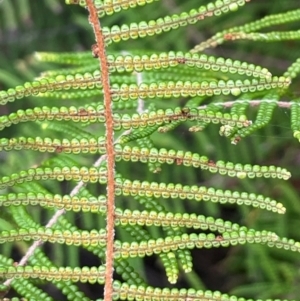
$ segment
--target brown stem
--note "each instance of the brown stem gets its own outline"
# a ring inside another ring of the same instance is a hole
[[[104,37],[102,31],[95,6],[94,5],[93,0],[86,0],[89,13],[89,20],[94,32],[96,43],[96,55],[99,59],[99,64],[102,76],[102,82],[104,98],[104,109],[106,120],[106,142],[107,164],[107,217],[106,232],[107,236],[106,243],[107,243],[106,250],[106,265],[105,278],[104,297],[104,301],[108,301],[112,300],[113,290],[113,275],[114,267],[113,269],[114,249],[114,220],[115,198],[115,192],[114,181],[115,171],[114,148],[112,108],[112,101],[110,91],[109,74],[108,63],[106,58]]]

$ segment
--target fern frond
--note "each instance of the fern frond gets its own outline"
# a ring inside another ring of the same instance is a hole
[[[127,225],[125,224],[144,226],[153,226],[151,225],[158,226],[183,227],[205,230],[216,231],[220,233],[227,232],[238,231],[246,229],[245,226],[241,227],[237,224],[229,221],[225,221],[219,218],[215,219],[212,217],[206,217],[202,215],[197,215],[194,213],[190,214],[186,213],[182,214],[181,213],[163,212],[158,212],[154,210],[150,211],[145,210],[143,211],[136,210],[132,211],[128,209],[123,210],[117,207],[116,212],[116,224],[119,225]],[[277,212],[282,214],[285,213],[285,208],[284,207],[280,208],[279,207]]]
[[[270,42],[286,40],[299,40],[300,38],[300,31],[289,31],[283,32],[275,31],[277,32],[261,33],[242,33],[244,32],[239,33],[239,32],[234,33],[229,33],[224,36],[224,39],[229,41],[232,40],[232,41],[237,40],[243,39],[257,41],[263,41]]]
[[[292,63],[284,74],[284,76],[285,76],[289,77],[293,79],[297,77],[299,75],[300,69],[300,58],[299,58],[294,62]]]
[[[267,125],[270,121],[274,110],[277,106],[276,101],[278,101],[279,95],[278,95],[274,93],[270,93],[265,96],[262,98],[267,100],[271,99],[274,100],[275,102],[262,102],[259,107],[256,119],[248,126],[246,130],[240,129],[238,129],[232,138],[232,143],[235,144],[241,139],[239,138],[243,138],[249,135],[258,129],[259,129]]]
[[[18,86],[14,89],[11,88],[7,91],[0,91],[0,104],[4,105],[8,102],[12,102],[16,100],[21,98],[39,94],[40,93],[45,93],[50,91],[69,90],[70,88],[77,89],[81,87],[85,89],[101,88],[101,76],[99,71],[95,71],[94,74],[89,73],[64,76],[65,75],[59,75],[55,78],[43,78],[39,80],[32,82],[27,82],[22,86]]]
[[[195,301],[211,300],[212,301],[222,300],[227,301],[244,301],[245,298],[224,294],[218,291],[213,292],[208,290],[207,291],[192,289],[165,288],[154,287],[148,286],[147,287],[141,286],[130,285],[126,283],[122,283],[119,281],[114,281],[114,293],[117,298],[123,299],[134,298],[137,300],[154,299],[156,298],[166,300],[166,301],[179,300],[193,299]],[[287,299],[280,299],[283,301],[288,301]],[[295,299],[290,301],[296,301]]]
[[[220,238],[211,233],[207,235],[202,232],[198,235],[194,233],[190,234],[184,234],[180,236],[161,238],[156,240],[152,239],[149,241],[144,241],[139,243],[135,242],[131,243],[125,242],[115,241],[115,247],[116,251],[115,254],[116,258],[122,257],[124,258],[142,256],[149,256],[156,253],[174,251],[180,248],[186,248],[190,249],[197,248],[202,248],[223,247],[227,247],[231,245],[250,243],[261,243],[276,242],[278,236],[274,233],[266,231],[261,232],[248,230],[250,231],[230,232],[224,232]]]
[[[276,212],[281,212],[283,205],[261,195],[249,194],[245,192],[240,193],[236,191],[233,192],[229,190],[223,191],[219,189],[209,188],[202,186],[190,186],[170,183],[168,184],[155,182],[122,180],[121,178],[116,178],[116,195],[120,195],[122,194],[126,196],[130,195],[133,196],[161,198],[167,199],[167,198],[196,200],[197,201],[207,201],[218,202],[222,204],[228,203],[233,204],[235,203],[240,205],[242,204],[269,210]]]
[[[184,152],[180,150],[177,151],[173,150],[151,148],[151,149],[126,146],[116,144],[116,160],[133,161],[149,162],[154,163],[158,162],[161,164],[174,164],[178,165],[191,166],[195,168],[200,168],[214,173],[218,172],[223,175],[227,175],[233,177],[245,178],[246,177],[252,178],[257,177],[264,177],[268,178],[270,177],[288,179],[291,175],[286,169],[282,169],[279,167],[256,166],[238,164],[234,164],[230,162],[225,162],[220,160],[215,162],[211,161],[208,157],[199,155],[198,153]]]
[[[148,22],[143,21],[139,23],[131,23],[130,25],[124,24],[120,27],[116,24],[110,28],[104,26],[103,30],[105,41],[108,45],[113,42],[115,43],[132,39],[142,38],[149,36],[157,35],[180,27],[186,26],[189,24],[194,24],[200,20],[202,20],[207,17],[218,16],[229,12],[238,10],[243,5],[251,0],[217,0],[215,3],[211,2],[205,6],[201,6],[198,10],[194,9],[189,12],[183,12],[179,15],[166,16],[156,20],[152,20]]]
[[[170,52],[168,53],[163,53],[148,55],[120,55],[118,56],[108,55],[109,67],[111,72],[131,72],[135,71],[139,72],[152,70],[156,70],[179,66],[180,65],[191,67],[195,67],[199,69],[210,70],[215,72],[219,72],[244,75],[268,79],[273,75],[265,68],[244,62],[241,62],[237,60],[233,61],[229,59],[225,59],[221,57],[208,56],[204,54],[199,55],[195,54],[179,52]]]
[[[10,176],[1,177],[0,182],[0,189],[2,189],[15,185],[34,180],[43,180],[54,179],[60,181],[67,180],[71,180],[89,182],[98,182],[101,178],[101,183],[104,179],[104,182],[107,174],[106,169],[102,167],[98,169],[93,167],[91,168],[84,167],[78,168],[77,166],[69,167],[66,166],[62,168],[58,167],[50,168],[51,167],[40,168],[42,167],[35,168],[31,168],[27,170],[24,170],[18,173],[13,174]]]
[[[37,278],[48,281],[66,281],[79,282],[100,283],[104,284],[104,274],[105,268],[104,266],[94,267],[73,268],[69,267],[58,267],[60,268],[52,267],[49,268],[45,266],[40,267],[40,266],[19,266],[15,267],[0,267],[0,277],[7,279],[12,278],[18,279],[23,278],[27,279],[30,278]]]
[[[255,32],[261,29],[272,26],[291,22],[298,21],[300,17],[299,18],[300,9],[294,9],[296,10],[289,11],[285,13],[276,14],[267,16],[259,20],[246,24],[242,26],[233,27],[218,33],[214,36],[198,45],[191,51],[194,52],[199,52],[204,50],[210,47],[215,47],[221,44],[228,39],[225,37],[230,37],[231,33],[240,32],[246,33]]]
[[[105,213],[106,211],[106,200],[105,196],[102,196],[91,198],[66,195],[62,196],[57,194],[55,195],[50,194],[27,192],[29,193],[10,193],[6,195],[0,195],[0,206],[2,207],[25,205],[38,206],[49,208],[63,209],[67,211],[80,212]]]
[[[175,98],[182,97],[208,96],[219,95],[227,95],[231,94],[237,96],[243,93],[267,90],[278,88],[287,88],[290,84],[290,79],[282,77],[273,77],[272,80],[261,81],[253,80],[247,80],[243,81],[239,80],[236,81],[230,80],[226,82],[222,80],[217,82],[184,82],[180,81],[176,82],[164,82],[148,84],[144,83],[140,85],[133,84],[129,85],[125,84],[120,85],[114,84],[111,91],[113,100],[114,101],[143,98],[142,99],[160,97],[168,98],[175,97]]]
[[[0,232],[0,244],[16,241],[21,241],[38,240],[46,242],[55,243],[78,246],[83,245],[89,245],[93,246],[96,245],[105,246],[106,240],[106,234],[104,230],[96,231],[97,230],[87,231],[62,231],[58,229],[54,230],[50,228],[39,227],[37,228],[30,228],[6,231]]]

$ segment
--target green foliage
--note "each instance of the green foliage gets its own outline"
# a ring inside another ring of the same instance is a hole
[[[278,71],[270,64],[247,62],[252,47],[260,47],[262,42],[276,42],[283,48],[287,39],[294,43],[299,39],[299,31],[290,26],[299,21],[299,10],[287,2],[276,1],[271,5],[266,3],[267,16],[260,19],[256,1],[218,0],[199,7],[198,0],[180,3],[180,13],[168,11],[177,8],[176,3],[145,0],[107,1],[93,0],[103,29],[109,73],[109,91],[112,98],[115,163],[115,219],[114,264],[116,275],[113,282],[113,300],[236,300],[272,298],[279,300],[293,300],[299,295],[297,266],[300,248],[299,222],[300,206],[295,182],[299,175],[295,161],[290,160],[298,151],[298,144],[291,142],[291,148],[283,147],[280,139],[286,125],[286,114],[290,114],[289,141],[294,137],[300,141],[299,113],[300,109],[296,86],[300,60],[297,46],[284,56],[271,46],[263,46],[269,59],[287,60],[290,64]],[[29,300],[101,300],[99,287],[105,284],[107,234],[105,228],[107,213],[107,189],[108,175],[105,126],[107,119],[104,103],[103,74],[98,62],[99,50],[94,44],[91,51],[47,52],[45,48],[35,54],[35,71],[28,67],[21,80],[13,77],[3,81],[7,73],[0,73],[3,88],[0,92],[1,113],[0,120],[0,208],[0,299],[13,300],[23,297]],[[223,288],[216,289],[194,272],[197,266],[195,258],[204,261],[199,249],[229,248],[228,256],[222,264],[233,277]],[[17,16],[4,22],[9,29],[18,27],[19,11],[34,15],[34,7],[26,0],[0,3],[1,15]],[[154,255],[159,259],[164,281],[152,284],[147,280],[144,258]],[[237,46],[232,59],[224,55],[228,48],[210,50],[208,54],[198,53],[224,43],[225,41],[251,40],[251,46],[243,52],[243,45]],[[186,28],[201,32],[212,30],[213,37],[205,37],[197,46],[193,39],[183,46]],[[85,10],[74,13],[74,23],[86,32],[91,32]],[[58,1],[41,1],[39,15],[47,14],[44,6],[56,13],[63,8]],[[84,249],[97,263],[81,264],[80,253]],[[66,4],[86,6],[86,0],[66,0]],[[48,68],[32,81],[29,77],[40,68]],[[257,32],[279,25],[283,26],[271,32]],[[93,286],[97,287],[96,295],[86,292]],[[182,289],[181,278],[191,289]],[[246,14],[245,24],[237,25]],[[235,216],[225,214],[229,207]],[[141,20],[137,21],[136,12],[140,12]],[[20,9],[13,13],[20,1]],[[271,121],[280,127],[277,131]],[[203,22],[206,27],[196,27]],[[50,290],[44,283],[51,283]]]

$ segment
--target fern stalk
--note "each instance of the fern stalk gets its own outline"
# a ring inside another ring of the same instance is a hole
[[[114,239],[115,233],[114,228],[115,190],[114,182],[115,174],[114,166],[115,168],[114,137],[114,130],[112,106],[112,100],[110,92],[109,70],[108,66],[107,57],[105,51],[105,44],[100,22],[98,18],[97,11],[93,1],[91,0],[87,0],[86,2],[89,13],[89,21],[93,29],[96,41],[96,45],[94,46],[96,52],[93,54],[99,58],[99,66],[102,73],[101,82],[102,82],[104,98],[104,106],[106,121],[105,120],[107,165],[107,214],[106,233],[107,237],[106,244],[106,264],[105,275],[104,298],[105,301],[110,301],[113,293],[113,277]]]

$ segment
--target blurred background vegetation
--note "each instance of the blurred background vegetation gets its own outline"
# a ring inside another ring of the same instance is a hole
[[[169,147],[196,152],[216,160],[265,165],[277,165],[289,169],[293,177],[287,182],[271,179],[238,180],[182,167],[174,169],[164,166],[160,175],[161,182],[178,182],[203,185],[267,195],[282,202],[288,208],[285,215],[277,215],[257,209],[238,206],[223,206],[207,203],[193,203],[185,204],[177,202],[165,204],[175,211],[186,211],[218,217],[245,225],[258,230],[266,229],[275,232],[279,235],[300,241],[300,163],[299,142],[294,139],[290,127],[290,112],[283,108],[278,108],[271,122],[266,128],[243,140],[236,147],[224,138],[219,136],[217,127],[211,125],[202,133],[190,134],[185,126],[180,126],[174,134],[162,139],[160,135],[154,135],[155,147]],[[92,31],[87,21],[87,12],[78,6],[66,6],[62,0],[0,0],[0,91],[33,79],[42,71],[53,67],[48,64],[36,62],[33,56],[34,51],[46,51],[65,52],[89,50],[94,41]],[[300,297],[300,255],[258,245],[246,245],[225,249],[193,250],[194,272],[186,275],[182,274],[177,286],[216,290],[250,298],[286,298],[291,299]],[[198,43],[227,28],[247,23],[268,15],[299,8],[299,0],[271,1],[252,0],[251,3],[236,12],[216,18],[208,18],[194,25],[151,38],[124,42],[110,46],[109,50],[120,50],[144,49],[151,51],[189,50]],[[206,53],[254,63],[266,67],[275,75],[281,75],[291,63],[300,56],[300,41],[287,41],[275,43],[237,41],[230,42],[213,49],[209,49]],[[103,18],[102,24],[109,26],[143,20],[149,20],[198,7],[209,1],[191,0],[162,0],[150,5]],[[22,152],[22,157],[16,152],[0,153],[0,176],[29,167],[46,159],[48,155]],[[77,252],[78,248],[65,250],[61,246],[51,249],[53,259],[57,264],[68,265],[87,265],[95,259],[89,253]],[[161,265],[154,256],[135,264],[139,270],[143,268],[149,284],[156,286],[171,286],[167,282]],[[41,100],[32,98],[0,107],[0,115],[22,109],[41,105]],[[0,134],[5,137],[26,135],[30,132],[39,135],[38,129],[25,124],[9,128]],[[86,229],[97,228],[102,225],[83,213],[72,217],[78,225]],[[0,252],[5,254],[11,252],[16,261],[22,255],[22,248],[0,245]],[[293,90],[281,100],[296,100],[299,96],[299,78],[292,84]],[[142,179],[155,180],[156,175],[145,175],[145,171],[138,165],[130,170]],[[299,22],[274,27],[267,30],[299,30]],[[45,224],[52,213],[35,213],[42,224]],[[4,214],[0,214],[0,230],[8,229]],[[89,296],[93,296],[93,288],[84,283],[83,288]],[[246,113],[254,118],[256,109],[254,108]],[[176,101],[175,105],[185,104],[185,100]],[[59,187],[66,193],[71,187]],[[117,234],[123,237],[128,234],[121,231]],[[48,100],[43,100],[43,105],[50,105]],[[120,169],[129,168],[125,163]],[[68,256],[63,256],[63,252],[70,252]],[[134,204],[126,204],[133,209]]]

